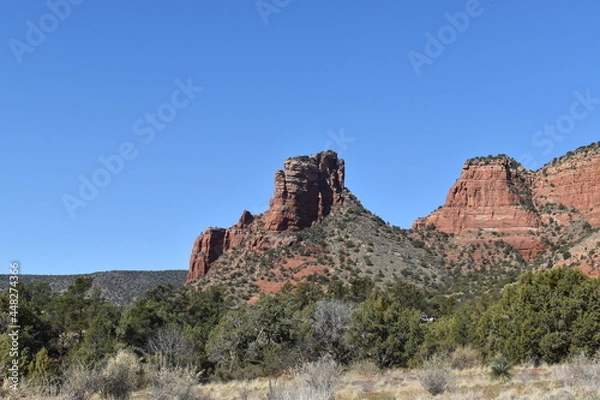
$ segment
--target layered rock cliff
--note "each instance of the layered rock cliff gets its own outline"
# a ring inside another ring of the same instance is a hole
[[[303,229],[321,221],[330,213],[332,207],[341,203],[343,199],[344,185],[344,161],[338,158],[336,153],[330,151],[316,154],[310,157],[297,157],[286,160],[284,164],[284,169],[276,172],[275,177],[275,193],[270,202],[270,209],[266,211],[264,229],[276,231],[294,231]]]
[[[266,250],[272,246],[272,241],[277,239],[268,232],[294,232],[318,224],[338,206],[342,204],[347,193],[344,187],[344,162],[334,151],[328,151],[309,156],[303,156],[291,158],[285,161],[283,170],[275,171],[275,192],[268,209],[263,215],[254,216],[245,210],[238,223],[228,229],[220,228],[209,228],[195,240],[191,255],[187,282],[195,281],[206,274],[221,255],[238,247],[244,242],[251,250]]]
[[[250,232],[248,230],[254,219],[253,215],[245,210],[237,224],[228,229],[220,228],[209,228],[201,235],[196,239],[193,245],[187,279],[188,282],[199,278],[208,272],[212,263],[214,262],[225,252],[240,245]]]
[[[531,188],[532,174],[506,155],[493,158],[468,160],[463,166],[461,176],[449,191],[444,206],[425,218],[417,221],[416,224],[432,224],[442,231],[453,234],[460,234],[466,231],[477,229],[502,231],[509,233],[518,233],[539,227],[540,221],[533,208]]]
[[[450,190],[443,206],[426,217],[415,221],[414,228],[432,225],[443,232],[465,237],[472,237],[473,232],[492,234],[519,250],[526,259],[531,259],[542,251],[550,241],[547,228],[551,222],[564,226],[583,220],[595,227],[600,226],[600,144],[596,143],[577,150],[557,159],[535,172],[527,170],[517,162],[506,156],[469,159],[464,165],[460,177]]]
[[[444,205],[427,217],[416,221],[414,227],[431,224],[443,232],[459,235],[478,230],[502,236],[504,241],[520,250],[524,256],[531,257],[543,248],[540,240],[532,237],[529,233],[536,232],[540,226],[540,219],[535,210],[531,188],[533,174],[511,158],[504,156],[470,159],[463,166],[461,176],[449,191]]]
[[[541,206],[552,204],[563,205],[567,208],[573,209],[581,213],[582,217],[594,227],[600,227],[600,142],[579,149],[549,163],[537,172],[533,188],[536,198],[536,203]]]
[[[325,286],[336,278],[348,283],[357,277],[373,277],[380,283],[402,279],[417,285],[456,285],[459,294],[483,292],[498,282],[507,282],[525,269],[541,269],[562,265],[579,268],[592,276],[600,274],[600,243],[598,234],[600,225],[600,142],[571,152],[551,162],[538,171],[530,171],[508,156],[473,158],[464,164],[458,180],[450,189],[444,205],[426,217],[417,220],[410,231],[391,226],[365,209],[344,186],[344,162],[332,151],[285,160],[283,169],[275,172],[275,189],[268,211],[257,216],[244,211],[236,224],[229,228],[209,228],[194,241],[187,279],[201,287],[220,285],[225,291],[251,302],[260,294],[279,290],[287,283],[316,282]],[[477,272],[477,281],[472,284],[461,280]]]

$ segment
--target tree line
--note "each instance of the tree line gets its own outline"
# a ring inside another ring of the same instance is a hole
[[[347,283],[333,280],[326,291],[316,283],[287,284],[278,294],[262,295],[255,304],[247,304],[225,296],[221,287],[212,287],[202,291],[170,285],[161,285],[149,291],[128,308],[120,308],[105,300],[90,278],[80,278],[63,293],[53,293],[45,283],[19,285],[20,368],[31,380],[60,379],[79,365],[100,366],[120,350],[131,350],[148,363],[176,366],[191,366],[202,372],[202,379],[226,380],[275,375],[298,364],[328,357],[343,365],[362,360],[373,361],[379,368],[414,367],[433,355],[468,347],[475,351],[484,363],[501,354],[511,362],[557,363],[575,354],[593,355],[600,350],[600,280],[589,278],[576,269],[559,268],[537,273],[526,272],[500,292],[471,301],[457,302],[451,297],[429,292],[404,282],[395,282],[379,288],[369,278],[357,278]],[[11,361],[9,357],[11,342],[8,336],[9,296],[4,291],[0,296],[1,322],[0,365],[5,372]]]

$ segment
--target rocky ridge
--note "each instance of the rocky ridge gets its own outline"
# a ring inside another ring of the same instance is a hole
[[[477,234],[479,241],[495,237],[517,249],[527,262],[549,258],[553,261],[551,253],[559,247],[565,247],[571,241],[581,240],[592,229],[600,227],[600,142],[578,149],[552,161],[537,171],[530,171],[508,156],[482,157],[469,160],[464,164],[460,177],[448,193],[445,204],[425,218],[418,219],[413,225],[414,230],[430,225],[443,232],[454,235],[453,240],[459,243],[473,242]]]
[[[314,282],[325,286],[336,280],[347,282],[367,276],[378,282],[404,278],[418,285],[439,280],[439,264],[421,244],[413,241],[404,230],[391,226],[365,209],[344,185],[344,161],[338,158],[335,152],[328,151],[309,156],[294,157],[285,161],[284,168],[275,172],[275,191],[268,210],[259,216],[244,211],[238,223],[229,228],[209,228],[196,239],[193,246],[186,283],[201,286],[220,285],[250,301],[256,299],[257,294],[278,291],[287,283]]]
[[[202,286],[220,284],[251,302],[257,294],[280,290],[286,283],[315,282],[325,286],[336,280],[347,281],[367,277],[382,284],[397,279],[454,293],[466,293],[509,282],[525,269],[540,269],[560,265],[580,268],[590,275],[598,274],[600,267],[595,251],[600,249],[597,233],[600,223],[600,142],[579,149],[553,161],[537,171],[529,171],[507,155],[480,157],[468,160],[464,165],[459,178],[449,191],[444,205],[426,217],[418,219],[409,231],[393,227],[365,209],[344,185],[344,162],[332,151],[286,159],[283,169],[275,173],[275,191],[268,210],[259,216],[244,211],[238,222],[230,228],[208,228],[194,243],[186,283]]]

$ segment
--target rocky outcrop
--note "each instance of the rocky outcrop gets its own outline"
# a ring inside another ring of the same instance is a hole
[[[414,224],[415,228],[432,225],[443,232],[465,237],[475,231],[492,233],[507,243],[518,249],[526,259],[530,259],[543,250],[544,246],[541,232],[552,220],[564,226],[583,219],[595,227],[600,226],[600,143],[595,143],[555,160],[536,172],[529,171],[508,156],[501,156],[471,159],[465,163],[460,177],[448,193],[445,204],[425,218],[418,219]]]
[[[194,241],[188,272],[187,281],[195,280],[203,276],[209,271],[211,264],[217,260],[223,253],[241,244],[248,234],[247,228],[251,225],[255,217],[249,212],[245,210],[239,220],[235,225],[228,229],[220,228],[209,228]]]
[[[270,203],[270,207],[264,217],[265,222],[264,229],[271,231],[297,231],[319,222],[331,212],[332,207],[339,204],[343,200],[344,184],[344,161],[339,159],[336,153],[329,151],[306,157],[297,157],[289,159],[284,163],[284,169],[276,172],[275,177],[275,193]]]
[[[415,225],[432,224],[445,233],[460,234],[466,231],[479,229],[500,231],[510,233],[517,233],[538,228],[540,221],[533,209],[532,196],[530,189],[531,176],[529,172],[508,157],[502,156],[491,159],[475,159],[467,161],[464,165],[460,177],[450,190],[447,196],[445,205],[427,217],[417,221]]]
[[[318,154],[291,158],[285,161],[283,170],[277,171],[275,175],[275,192],[268,209],[263,215],[255,216],[245,210],[237,224],[228,229],[220,228],[208,228],[194,243],[190,260],[187,282],[195,281],[206,274],[221,255],[244,244],[250,249],[256,251],[265,251],[277,241],[269,232],[278,232],[297,231],[318,224],[338,206],[341,205],[347,192],[344,186],[344,161],[338,158],[334,151],[327,151]]]
[[[553,161],[537,171],[530,171],[508,156],[482,157],[469,160],[464,164],[459,178],[451,188],[442,207],[414,223],[411,240],[403,244],[399,257],[405,252],[417,254],[422,246],[440,257],[436,263],[455,270],[467,271],[495,265],[520,268],[527,264],[548,267],[561,261],[570,266],[579,266],[590,274],[600,271],[600,259],[595,255],[600,246],[597,239],[590,239],[595,227],[600,227],[600,142],[577,150]],[[275,172],[275,191],[268,210],[259,216],[243,211],[238,222],[230,228],[210,228],[197,238],[192,249],[187,282],[192,282],[213,271],[203,282],[242,276],[264,292],[277,289],[288,279],[299,282],[306,274],[324,274],[326,268],[342,268],[346,259],[332,257],[346,241],[326,242],[333,233],[315,229],[299,234],[294,233],[319,224],[329,215],[339,223],[330,226],[346,226],[348,217],[355,218],[357,210],[362,208],[344,186],[344,163],[334,152],[328,151],[310,156],[293,157],[285,161],[283,169]],[[287,275],[288,268],[298,257],[315,257]],[[354,249],[361,250],[355,243],[369,243],[377,240],[367,240],[362,238],[350,241]],[[395,235],[387,247],[397,246]],[[361,268],[378,267],[365,263]],[[577,243],[583,244],[578,247],[567,247]],[[327,267],[323,261],[329,259]]]
[[[415,221],[415,227],[432,224],[443,232],[459,235],[470,231],[481,230],[503,236],[503,240],[517,248],[527,257],[533,256],[543,248],[540,240],[532,240],[528,233],[537,231],[540,226],[540,219],[535,210],[533,203],[533,195],[531,190],[532,174],[518,163],[507,156],[470,159],[464,165],[460,177],[450,190],[443,206],[425,218]]]
[[[584,219],[594,227],[600,227],[600,142],[578,150],[550,163],[537,172],[533,190],[536,196],[536,201],[538,205],[556,204],[579,211]]]
[[[211,263],[215,261],[225,250],[224,241],[227,230],[219,228],[208,228],[205,232],[196,239],[193,245],[192,253],[188,272],[187,281],[198,279],[207,273],[210,267]]]

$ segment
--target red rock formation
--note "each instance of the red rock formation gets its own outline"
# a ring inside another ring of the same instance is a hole
[[[343,199],[344,179],[344,161],[337,158],[336,152],[328,151],[308,157],[297,157],[289,159],[284,163],[284,170],[277,171],[275,175],[275,193],[273,198],[270,202],[270,209],[264,214],[265,230],[274,231],[294,231],[303,229],[319,222],[330,213],[332,207],[340,203]]]
[[[247,228],[252,224],[254,217],[251,213],[245,210],[237,224],[228,229],[218,228],[209,228],[195,240],[192,251],[187,278],[188,282],[198,279],[208,272],[212,263],[216,261],[222,254],[230,249],[240,245],[248,234]]]
[[[208,228],[205,232],[196,239],[193,246],[189,269],[187,279],[187,281],[194,280],[204,275],[208,272],[211,263],[215,261],[224,251],[224,239],[226,231],[225,229]]]
[[[518,249],[526,259],[530,259],[545,248],[538,233],[543,229],[542,225],[552,219],[564,225],[583,218],[595,227],[600,226],[600,143],[596,143],[554,161],[536,172],[529,171],[513,160],[505,156],[472,159],[466,162],[460,177],[450,190],[444,205],[425,218],[418,219],[413,226],[418,227],[432,224],[440,231],[460,236],[480,229],[486,232],[496,232],[501,239]],[[564,211],[557,214],[549,210],[551,205],[558,206]]]
[[[246,239],[248,248],[258,251],[265,251],[273,245],[269,232],[296,231],[313,225],[322,221],[335,207],[343,202],[345,192],[344,183],[344,161],[338,158],[336,152],[328,151],[309,156],[295,157],[285,161],[283,170],[277,171],[275,175],[275,193],[270,202],[270,207],[262,216],[256,217],[245,210],[238,223],[228,229],[218,228],[210,228],[197,238],[193,246],[187,279],[188,283],[197,280],[208,272],[213,264],[223,254],[241,245]]]
[[[595,227],[600,226],[600,155],[598,151],[579,151],[547,165],[537,172],[534,186],[534,190],[537,204],[542,205],[550,203],[561,204],[567,207],[577,209],[590,224]]]
[[[426,217],[415,222],[415,226],[432,224],[445,233],[460,234],[467,231],[480,229],[494,231],[501,233],[521,233],[537,229],[541,222],[533,209],[532,196],[529,186],[532,178],[528,171],[506,156],[501,156],[490,159],[476,159],[470,160],[465,163],[460,177],[450,190],[443,207]]]

